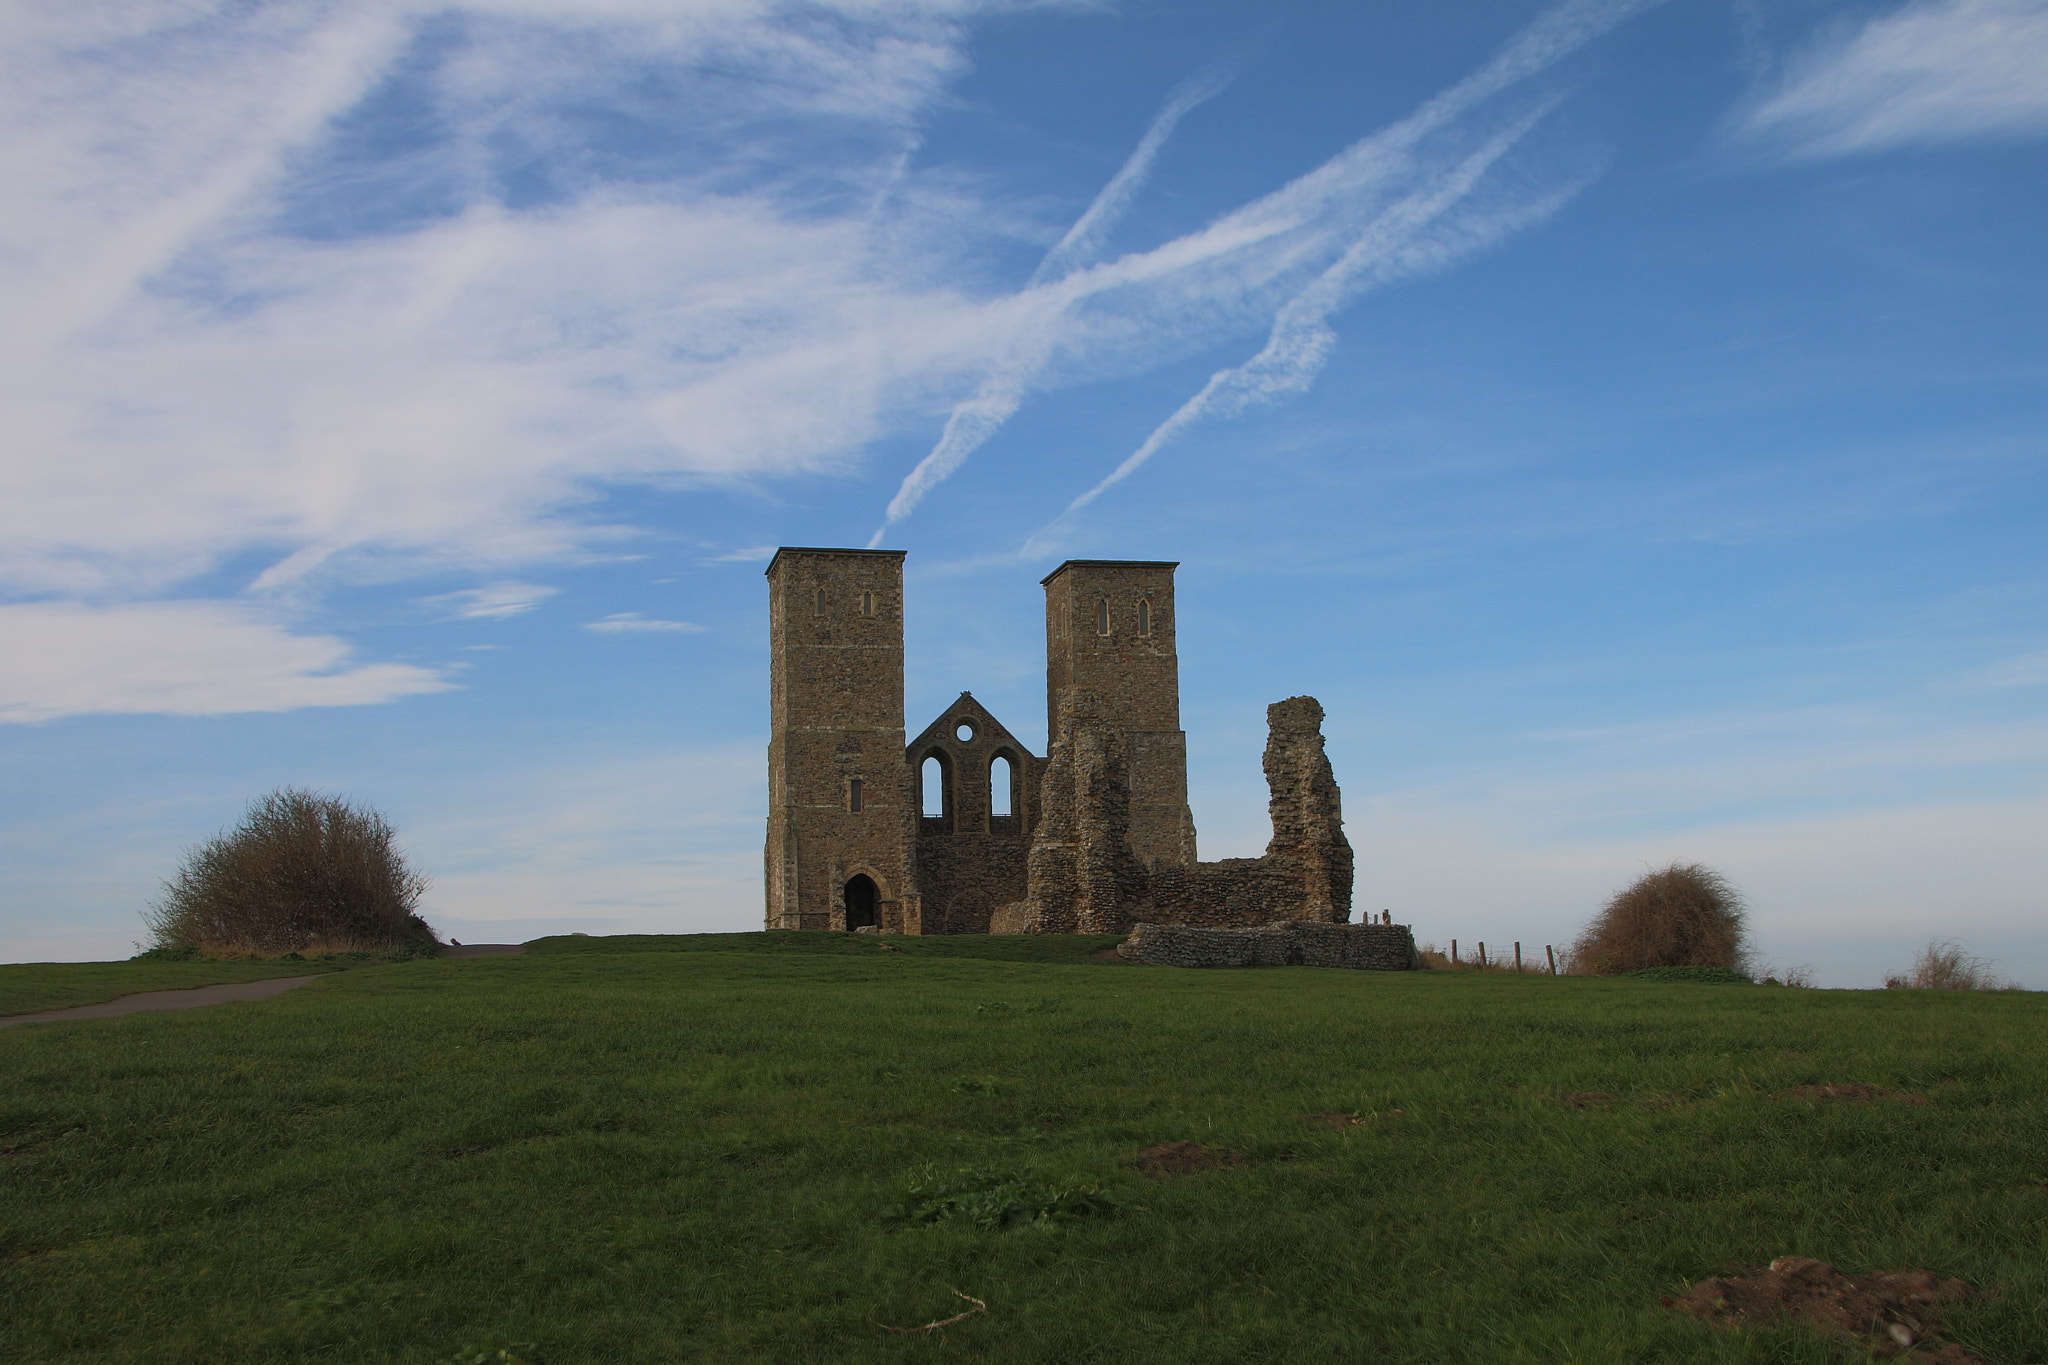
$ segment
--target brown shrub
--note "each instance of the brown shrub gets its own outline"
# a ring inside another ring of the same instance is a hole
[[[1567,956],[1575,972],[1604,976],[1652,967],[1701,966],[1741,969],[1747,956],[1744,934],[1745,906],[1736,890],[1722,875],[1699,864],[1675,864],[1647,873],[1615,896],[1578,937]]]
[[[1922,950],[1906,974],[1887,975],[1884,983],[1887,989],[1921,989],[1963,991],[2013,989],[2013,984],[1996,976],[1987,960],[1973,956],[1952,939],[1934,939]]]
[[[183,865],[143,917],[157,948],[189,948],[205,953],[275,955],[309,950],[385,952],[434,943],[432,929],[414,912],[428,880],[410,868],[393,845],[395,830],[378,811],[300,789],[285,788],[256,799],[238,826],[188,850]]]

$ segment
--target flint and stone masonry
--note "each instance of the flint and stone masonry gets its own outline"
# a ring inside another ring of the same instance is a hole
[[[1141,925],[1135,960],[1180,963],[1299,962],[1390,969],[1413,964],[1413,942],[1404,926],[1349,926],[1354,863],[1313,697],[1294,697],[1270,706],[1265,768],[1273,833],[1264,857],[1200,863],[1187,795],[1185,735],[1179,725],[1173,562],[1068,561],[1045,578],[1049,755],[1040,759],[966,691],[908,745],[904,742],[902,551],[784,547],[769,564],[771,659],[770,808],[766,851],[766,927],[902,933],[1128,933]]]

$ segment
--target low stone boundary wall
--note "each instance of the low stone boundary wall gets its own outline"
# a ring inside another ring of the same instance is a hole
[[[1283,921],[1257,927],[1228,929],[1140,923],[1117,951],[1122,958],[1142,964],[1188,967],[1230,967],[1298,965],[1373,970],[1410,970],[1419,965],[1410,926],[1381,924],[1335,924],[1307,920]]]

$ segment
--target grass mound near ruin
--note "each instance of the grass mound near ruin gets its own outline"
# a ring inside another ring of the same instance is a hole
[[[499,1340],[536,1365],[606,1362],[1189,1361],[1829,1362],[1842,1348],[1807,1327],[1704,1323],[1668,1304],[1720,1270],[1797,1255],[1868,1274],[1921,1268],[1989,1291],[1943,1305],[1941,1338],[1994,1365],[2048,1358],[2048,1267],[2038,1253],[2048,1194],[2038,1135],[2048,1129],[2048,997],[1947,992],[1693,991],[1645,981],[1309,970],[1183,972],[979,957],[861,934],[821,947],[578,945],[526,955],[362,966],[270,1001],[185,1013],[13,1028],[0,1035],[0,1354],[7,1363],[438,1361]],[[1148,1177],[1146,1157],[1228,1152],[1200,1171]]]

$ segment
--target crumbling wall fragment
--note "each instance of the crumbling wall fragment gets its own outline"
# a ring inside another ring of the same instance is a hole
[[[1092,691],[1073,687],[1062,694],[1060,724],[1041,786],[1041,817],[1029,860],[1027,898],[992,915],[991,932],[1122,933],[1138,922],[1225,928],[1304,920],[1343,924],[1351,911],[1353,853],[1342,831],[1340,798],[1319,731],[1323,710],[1313,697],[1293,697],[1268,707],[1269,739],[1264,760],[1273,830],[1265,857],[1201,863],[1138,862],[1129,844],[1130,794],[1123,738]]]
[[[1332,923],[1318,920],[1296,920],[1239,928],[1198,927],[1178,924],[1139,923],[1117,951],[1120,956],[1141,964],[1187,967],[1236,967],[1295,965],[1371,970],[1412,970],[1419,964],[1409,925]]]

